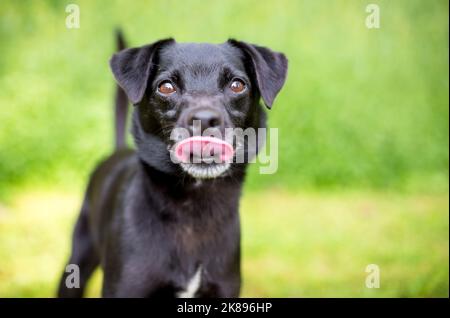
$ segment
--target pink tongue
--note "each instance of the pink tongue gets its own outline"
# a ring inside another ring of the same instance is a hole
[[[192,162],[191,155],[193,155],[198,158],[202,158],[205,159],[209,158],[214,159],[214,162],[218,163],[225,162],[229,162],[233,158],[234,152],[232,145],[220,139],[211,137],[193,136],[195,137],[188,138],[181,141],[175,146],[175,154],[178,160],[185,163]]]

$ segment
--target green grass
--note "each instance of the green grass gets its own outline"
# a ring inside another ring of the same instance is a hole
[[[449,297],[449,240],[449,200],[448,195],[402,195],[390,193],[367,192],[325,193],[289,192],[273,190],[264,192],[249,192],[244,195],[241,209],[243,249],[243,285],[242,296],[255,297]],[[59,276],[69,253],[70,235],[80,202],[79,194],[56,191],[28,192],[15,199],[11,204],[0,209],[0,260],[0,297],[53,297]],[[368,264],[378,264],[381,274],[381,288],[368,290],[365,285],[365,269]],[[99,297],[101,273],[97,272],[89,287],[89,297]]]
[[[116,26],[122,26],[131,45],[140,45],[172,35],[179,41],[197,41],[222,42],[232,37],[264,45],[286,53],[290,61],[288,80],[270,114],[269,126],[279,128],[279,168],[277,174],[268,176],[259,175],[256,169],[251,169],[250,188],[263,189],[274,185],[292,188],[325,188],[348,187],[407,189],[447,189],[448,178],[448,2],[443,0],[429,1],[414,0],[378,1],[381,11],[381,28],[376,30],[364,27],[366,1],[302,1],[298,0],[286,1],[210,1],[192,0],[182,3],[167,1],[135,1],[131,6],[128,1],[77,1],[81,11],[81,29],[65,29],[65,1],[1,1],[0,6],[0,75],[0,128],[0,195],[7,198],[10,191],[27,183],[49,184],[58,183],[81,186],[94,163],[110,151],[112,143],[112,114],[113,80],[107,62],[114,50],[113,31]]]

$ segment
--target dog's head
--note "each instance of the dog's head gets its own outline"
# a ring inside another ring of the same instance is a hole
[[[263,109],[259,104],[260,97],[269,109],[285,81],[287,72],[287,60],[284,55],[266,48],[234,40],[230,40],[222,44],[208,44],[176,43],[172,38],[141,47],[123,50],[115,54],[110,61],[112,71],[118,83],[126,93],[129,99],[136,107],[133,118],[133,133],[140,158],[157,169],[167,172],[181,170],[196,178],[212,178],[224,175],[229,171],[238,148],[245,148],[245,143],[230,143],[225,140],[226,130],[234,128],[265,128],[265,118]]]

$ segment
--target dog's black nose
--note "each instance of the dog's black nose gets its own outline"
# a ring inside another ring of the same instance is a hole
[[[221,115],[218,111],[213,109],[201,109],[193,111],[187,116],[187,125],[192,128],[197,129],[198,125],[201,125],[201,129],[202,133],[205,129],[212,128],[222,128],[223,124],[223,120]]]

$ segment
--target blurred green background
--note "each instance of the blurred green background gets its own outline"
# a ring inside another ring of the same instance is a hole
[[[85,183],[91,170],[112,148],[112,111],[114,84],[107,62],[114,50],[113,30],[121,26],[130,45],[137,46],[170,36],[181,42],[222,42],[231,37],[266,46],[285,53],[290,60],[288,80],[269,115],[269,126],[279,128],[279,169],[275,175],[260,175],[256,165],[251,166],[241,207],[243,234],[243,296],[306,297],[413,297],[448,296],[449,207],[448,192],[449,137],[448,2],[444,0],[348,1],[282,1],[97,1],[0,1],[0,297],[51,297],[69,251],[71,230],[79,208]],[[372,263],[380,265],[381,289],[365,288],[365,267]],[[380,6],[381,28],[366,29],[366,7],[371,2]],[[65,8],[71,2],[80,6],[80,29],[67,29]],[[98,272],[90,287],[89,296],[98,296],[101,272]]]

